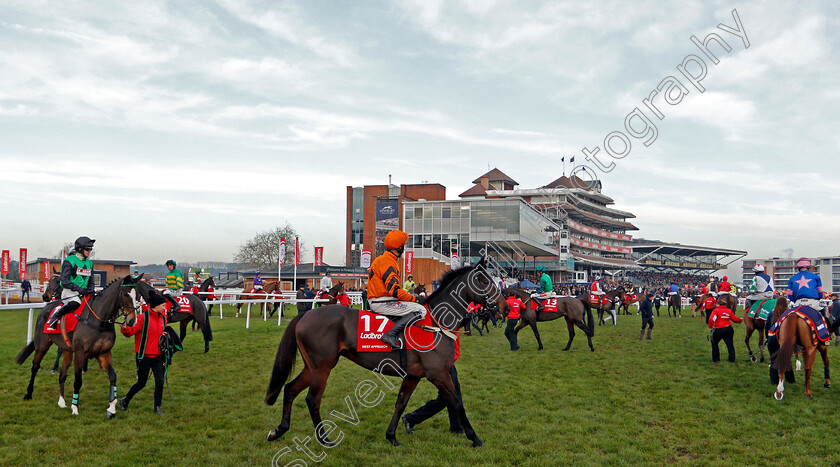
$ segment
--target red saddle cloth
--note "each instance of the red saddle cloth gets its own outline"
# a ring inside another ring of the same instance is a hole
[[[81,315],[82,310],[86,307],[89,300],[89,296],[87,296],[82,300],[82,304],[72,313],[65,315],[64,319],[65,319],[66,332],[73,332],[77,326],[78,320]],[[48,325],[49,321],[48,318],[46,323],[45,323],[43,332],[46,334],[61,334],[60,325],[55,327],[57,329],[50,329]],[[56,313],[65,305],[60,305],[53,310],[49,317]]]
[[[185,313],[192,314],[192,310],[190,302],[188,297],[183,295],[175,298],[173,298],[177,301],[181,308],[177,311],[180,313]],[[165,303],[165,309],[168,314],[172,307],[172,303],[167,300]],[[143,303],[142,308],[143,311],[149,311],[149,307],[147,303]]]
[[[392,352],[391,346],[381,341],[381,336],[395,325],[387,316],[376,314],[366,310],[359,310],[357,341],[357,352]],[[419,326],[434,326],[429,313],[427,313],[425,318],[406,328],[405,332],[406,336],[401,336],[407,344],[407,349],[416,350],[428,350],[434,348],[436,333],[424,330]]]
[[[599,296],[594,294],[590,294],[589,296],[590,304],[593,306],[599,306],[599,300],[598,298]],[[611,304],[610,300],[605,296],[607,295],[602,295],[601,297],[600,304],[603,305],[609,305]]]

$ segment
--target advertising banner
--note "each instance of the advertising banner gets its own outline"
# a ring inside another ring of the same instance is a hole
[[[26,279],[26,274],[27,252],[27,248],[21,248],[20,250],[19,271],[20,281]]]
[[[279,253],[279,264],[281,267],[284,263],[286,252],[286,245],[285,238],[281,238],[280,242]]]
[[[360,260],[360,267],[365,268],[369,268],[371,264],[371,260],[372,252],[370,249],[362,249]]]
[[[409,252],[405,252],[405,273],[406,277],[409,274],[413,274],[413,268],[414,252],[412,251],[407,251]]]
[[[0,265],[0,274],[4,275],[9,274],[10,270],[10,250],[2,250],[2,262]]]
[[[315,247],[314,250],[315,254],[314,259],[314,266],[322,266],[323,264],[323,247]]]

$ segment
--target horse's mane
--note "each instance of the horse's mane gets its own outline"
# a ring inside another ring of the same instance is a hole
[[[473,270],[476,266],[470,265],[458,269],[447,271],[442,275],[437,289],[427,296],[426,301],[433,299],[438,294],[454,282],[461,276],[466,274]]]

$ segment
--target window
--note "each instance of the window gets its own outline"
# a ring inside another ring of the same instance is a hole
[[[440,219],[442,215],[442,207],[439,205],[437,205],[433,207],[433,218],[436,219]]]
[[[451,218],[451,207],[447,206],[442,208],[442,218],[447,219],[447,218]]]
[[[414,217],[414,209],[409,208],[404,210],[405,218],[406,219],[413,219]]]
[[[417,219],[422,219],[423,217],[423,208],[421,207],[415,207],[414,210],[414,217]]]

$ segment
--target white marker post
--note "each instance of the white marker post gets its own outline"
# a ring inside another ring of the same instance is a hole
[[[33,339],[33,322],[34,308],[29,309],[28,321],[27,342],[27,346]]]
[[[249,329],[250,320],[251,308],[251,303],[248,303],[246,319],[246,329]]]

